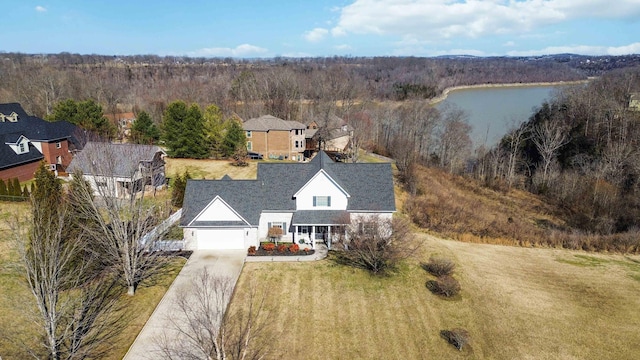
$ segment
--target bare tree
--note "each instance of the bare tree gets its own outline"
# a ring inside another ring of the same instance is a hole
[[[567,143],[568,138],[567,130],[562,124],[557,121],[548,120],[534,127],[533,134],[531,139],[535,145],[542,159],[542,167],[543,171],[542,176],[542,184],[547,185],[549,173],[552,164],[556,157],[559,149]]]
[[[227,276],[215,276],[204,270],[194,279],[188,291],[183,291],[175,301],[174,312],[169,315],[170,326],[164,334],[155,341],[160,358],[168,359],[215,359],[219,360],[234,359],[261,359],[269,354],[269,342],[272,337],[264,307],[265,293],[258,291],[254,285],[243,302],[230,309],[226,307],[233,294],[234,280]]]
[[[527,134],[530,134],[529,127],[526,123],[521,126],[516,128],[509,133],[505,138],[507,140],[508,154],[507,182],[510,189],[514,182],[516,175],[516,168],[519,160],[519,156],[521,149],[522,144],[528,139]]]
[[[418,247],[411,232],[411,225],[407,220],[400,218],[387,218],[374,215],[370,216],[363,216],[356,219],[352,219],[351,224],[347,228],[347,234],[344,243],[345,250],[337,253],[337,262],[344,264],[365,269],[374,274],[384,274],[393,269],[403,260],[411,256]]]
[[[167,258],[157,251],[157,242],[162,234],[154,230],[160,219],[166,215],[169,208],[145,199],[145,184],[150,184],[155,188],[159,170],[164,164],[161,159],[156,157],[151,161],[147,161],[149,156],[149,147],[142,146],[128,147],[126,154],[107,143],[93,143],[91,150],[86,147],[76,159],[83,164],[82,169],[87,173],[92,175],[91,182],[81,181],[84,173],[76,171],[73,175],[73,182],[77,187],[77,194],[74,200],[74,205],[81,218],[88,220],[82,223],[83,229],[94,237],[94,243],[91,248],[110,267],[116,269],[121,279],[127,287],[129,295],[133,296],[138,285],[144,280],[162,271]],[[130,166],[125,165],[128,159]]]
[[[53,176],[42,166],[36,181],[36,190],[32,196],[32,210],[29,230],[25,231],[16,221],[14,225],[14,234],[20,249],[26,281],[36,303],[37,312],[32,316],[42,336],[41,347],[28,349],[29,353],[37,359],[45,352],[48,359],[71,359],[98,358],[104,355],[107,348],[106,344],[118,334],[125,322],[123,310],[118,304],[118,292],[112,277],[106,270],[97,265],[97,259],[86,255],[85,249],[86,245],[82,235],[72,231],[75,236],[68,236],[74,220],[68,214],[69,203]]]

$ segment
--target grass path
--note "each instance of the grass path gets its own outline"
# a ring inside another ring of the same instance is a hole
[[[444,240],[421,234],[420,239],[424,242],[423,253],[419,258],[404,265],[394,276],[385,278],[372,277],[362,271],[337,265],[330,260],[310,264],[264,263],[246,263],[236,291],[245,291],[249,279],[257,279],[271,289],[267,300],[272,320],[280,332],[277,343],[279,351],[275,358],[288,359],[345,359],[349,358],[380,359],[601,359],[605,358],[634,359],[640,354],[640,344],[637,340],[640,325],[640,258],[549,249],[537,249],[466,243]],[[426,281],[433,278],[420,268],[419,261],[426,261],[430,255],[442,255],[453,259],[458,265],[455,275],[462,284],[462,293],[450,301],[431,295],[425,286]],[[455,327],[467,328],[472,338],[471,346],[460,353],[440,338],[439,331]]]

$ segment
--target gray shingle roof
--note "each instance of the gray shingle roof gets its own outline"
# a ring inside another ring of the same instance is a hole
[[[294,213],[292,221],[292,225],[328,225],[335,224],[341,221],[349,219],[349,213],[345,211],[339,210],[301,210]]]
[[[264,206],[263,192],[261,188],[261,183],[257,180],[197,180],[189,179],[186,185],[183,210],[180,225],[187,226],[216,196],[220,196],[223,200],[248,222],[252,225],[258,226],[260,214]]]
[[[72,172],[79,168],[84,174],[91,175],[101,175],[123,177],[132,177],[138,169],[140,161],[152,161],[157,152],[165,153],[162,149],[154,145],[120,144],[93,142],[88,142],[82,151],[74,157],[68,168],[68,172]],[[98,160],[108,163],[111,159],[113,165],[109,166],[101,166],[95,165],[91,162]]]
[[[305,125],[299,122],[295,121],[289,121],[278,118],[271,115],[264,115],[258,118],[249,119],[243,123],[243,129],[249,131],[259,131],[280,130],[289,131],[295,129],[306,129]]]
[[[337,163],[332,161],[325,152],[320,152],[310,163],[258,163],[257,180],[188,180],[185,194],[183,214],[181,221],[182,227],[187,225],[218,195],[251,224],[257,226],[262,211],[296,212],[296,201],[292,196],[322,168],[330,176],[350,195],[347,212],[387,212],[396,211],[391,164],[387,163]],[[335,220],[337,213],[331,210],[296,213],[296,221],[307,220],[311,221],[312,216],[321,216],[318,221]]]

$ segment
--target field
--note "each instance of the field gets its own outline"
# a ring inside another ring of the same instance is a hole
[[[35,306],[32,295],[22,277],[22,270],[20,266],[19,255],[9,227],[9,221],[15,218],[15,214],[22,215],[28,213],[28,203],[18,203],[0,202],[0,358],[5,360],[30,358],[20,343],[33,348],[38,342],[36,329],[32,319],[29,315]],[[178,257],[169,264],[167,274],[150,282],[144,283],[140,286],[134,297],[123,295],[122,300],[130,311],[132,315],[129,324],[116,340],[110,359],[121,359],[181,268],[185,260]],[[127,294],[124,287],[123,294]]]
[[[335,264],[330,260],[313,263],[246,263],[236,292],[244,293],[253,278],[270,290],[267,300],[274,331],[277,335],[274,358],[291,359],[445,359],[636,359],[640,353],[640,344],[637,340],[640,323],[640,258],[552,249],[539,249],[467,243],[439,239],[420,233],[419,238],[423,243],[422,254],[408,262],[393,276],[380,278],[371,276],[362,271]],[[451,258],[457,263],[456,275],[462,286],[461,294],[449,301],[429,293],[425,286],[426,281],[432,279],[418,264],[434,254]],[[471,345],[460,352],[440,338],[439,331],[454,327],[467,328],[471,337]]]

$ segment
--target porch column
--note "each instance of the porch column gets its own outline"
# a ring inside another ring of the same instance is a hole
[[[316,230],[315,224],[313,227],[312,225],[311,240],[310,238],[312,245],[312,249],[316,250],[315,249],[315,228]]]
[[[328,231],[327,234],[327,246],[330,251],[331,248],[331,244],[332,240],[331,235],[331,226],[327,226]]]

